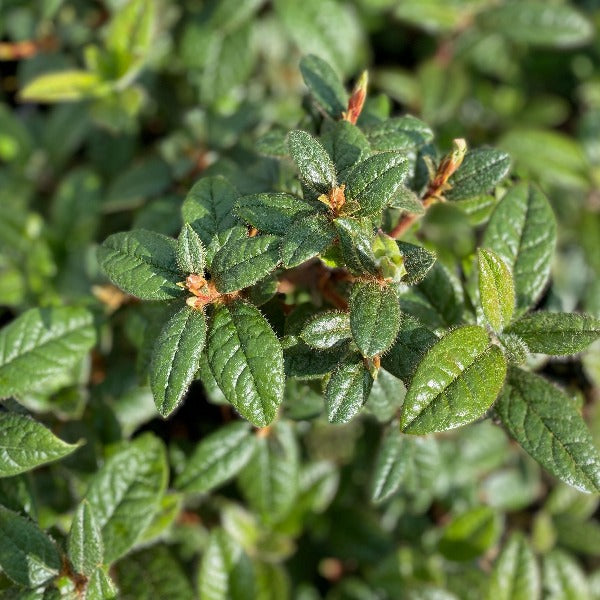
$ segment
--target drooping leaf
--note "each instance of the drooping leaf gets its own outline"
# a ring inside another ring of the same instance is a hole
[[[0,505],[0,536],[2,540],[0,547],[0,567],[5,575],[17,584],[30,588],[38,587],[58,575],[61,568],[61,562],[59,552],[52,540],[30,520]]]
[[[111,281],[125,291],[143,300],[167,300],[181,295],[182,291],[176,284],[183,279],[177,264],[176,253],[177,244],[175,240],[161,234],[144,230],[132,230],[132,231],[116,233],[108,237],[98,249],[98,259],[102,268]]]
[[[335,237],[335,230],[329,220],[324,215],[315,215],[302,218],[295,222],[288,230],[283,238],[281,245],[281,256],[284,267],[289,268],[300,265],[328,248],[332,243]]]
[[[357,355],[351,355],[337,366],[329,378],[325,391],[325,403],[329,422],[339,424],[348,422],[355,416],[366,402],[370,392],[373,381],[371,374],[365,366],[361,357]]]
[[[75,451],[81,444],[69,444],[54,436],[52,432],[36,421],[21,414],[0,412],[0,469],[0,477],[10,477],[33,469],[40,465],[59,460]]]
[[[193,228],[186,222],[182,229],[177,242],[176,256],[178,267],[182,273],[193,274],[202,274],[205,266],[205,251],[199,236]]]
[[[498,347],[491,345],[487,332],[478,326],[465,326],[454,330],[447,334],[430,349],[417,368],[407,392],[403,406],[400,425],[402,430],[408,433],[422,434],[450,429],[469,423],[482,416],[495,400],[503,384],[506,372],[506,360]]]
[[[366,219],[344,218],[336,218],[334,223],[339,239],[340,249],[345,263],[351,273],[357,275],[361,275],[365,272],[377,274],[378,270],[376,259],[373,252],[372,247],[374,236],[371,223]]]
[[[182,400],[199,367],[200,357],[204,348],[206,337],[206,320],[203,311],[184,306],[170,318],[163,328],[154,346],[150,371],[150,383],[157,409],[162,416],[166,417],[178,407]]]
[[[512,276],[505,262],[494,252],[484,249],[478,249],[479,282],[479,295],[482,308],[487,321],[496,332],[501,332],[510,322],[514,310],[515,300],[515,294]]]
[[[166,487],[168,475],[167,461],[163,444],[151,434],[143,434],[110,457],[92,479],[86,495],[101,530],[105,549],[105,561],[110,564],[126,553],[141,536],[150,523],[158,507],[159,500]]]
[[[508,333],[516,334],[524,341],[531,352],[555,355],[565,355],[572,354],[582,351],[593,342],[600,337],[600,320],[588,315],[571,313],[553,313],[540,311],[525,316],[511,325],[507,330]]]
[[[339,119],[347,107],[348,99],[348,95],[343,85],[338,76],[331,66],[324,60],[315,55],[309,55],[303,57],[300,63],[300,70],[305,83],[309,89],[311,94],[319,105],[328,115],[334,119]]]
[[[370,146],[368,141],[365,136],[359,128],[348,121],[344,120],[327,124],[321,139],[322,143],[335,165],[339,174],[357,162],[366,158],[370,152]]]
[[[353,286],[349,304],[350,310],[350,324],[353,338],[363,356],[370,357],[383,354],[393,343],[400,327],[401,315],[397,294],[391,286],[383,286],[373,282],[356,282]]]
[[[282,348],[269,324],[254,306],[239,300],[216,307],[209,329],[207,344],[207,355],[209,364],[214,377],[227,400],[239,411],[241,415],[255,425],[261,427],[268,425],[275,417],[283,397],[284,377]]]
[[[505,387],[496,405],[496,410],[507,430],[532,457],[559,479],[580,490],[594,493],[600,491],[600,453],[595,447],[585,423],[569,398],[556,387],[539,376],[511,366]]]
[[[318,140],[305,131],[295,130],[288,134],[288,147],[292,158],[298,169],[302,181],[316,196],[329,193],[335,186],[337,182],[336,169],[326,150]]]
[[[388,119],[367,128],[366,133],[368,139],[373,149],[380,152],[389,151],[397,151],[418,150],[433,140],[434,134],[430,127],[420,120],[410,115]]]
[[[103,542],[100,529],[91,506],[85,499],[80,504],[74,514],[68,538],[68,551],[69,559],[74,568],[77,572],[89,577],[103,563],[104,549]]]
[[[325,311],[316,315],[307,321],[300,332],[300,337],[305,343],[314,348],[321,350],[326,350],[333,347],[351,337],[350,321],[350,317],[348,313],[339,311]]]
[[[482,246],[495,252],[506,261],[513,274],[516,297],[516,308],[515,315],[519,316],[535,303],[543,291],[550,273],[550,265],[556,238],[556,224],[552,210],[545,196],[536,188],[523,183],[515,186],[504,196],[493,212],[484,235]]]
[[[69,372],[87,353],[95,343],[96,337],[92,315],[88,310],[77,307],[55,307],[28,310],[0,330],[0,398],[36,391],[44,391],[56,379]]]
[[[201,441],[187,461],[184,469],[177,478],[176,483],[177,487],[186,491],[201,492],[205,493],[219,486],[236,475],[249,461],[254,451],[256,438],[251,432],[247,423],[239,422],[224,426]]]

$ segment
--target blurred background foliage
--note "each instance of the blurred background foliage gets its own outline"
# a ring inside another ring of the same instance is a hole
[[[559,223],[559,244],[553,267],[552,285],[541,303],[546,308],[600,315],[600,36],[599,1],[396,0],[95,0],[3,0],[0,8],[0,319],[4,324],[29,307],[74,302],[86,304],[105,318],[124,301],[101,277],[95,258],[96,243],[113,231],[139,226],[172,235],[180,229],[180,205],[191,184],[203,174],[225,174],[243,194],[276,188],[282,166],[256,149],[273,153],[279,131],[298,126],[315,109],[308,101],[297,63],[304,53],[319,54],[349,81],[367,66],[370,76],[368,111],[379,115],[411,113],[433,126],[443,151],[455,137],[465,137],[471,146],[497,145],[513,157],[513,175],[534,178],[550,197]],[[483,598],[499,538],[514,530],[524,531],[543,560],[544,587],[551,598],[600,598],[600,526],[595,518],[599,500],[554,483],[498,429],[483,422],[448,435],[416,441],[400,490],[378,506],[368,500],[368,484],[379,442],[378,410],[385,413],[386,381],[377,381],[383,404],[369,406],[375,418],[337,427],[302,422],[316,402],[310,385],[290,382],[286,397],[299,400],[289,409],[302,449],[296,501],[284,520],[271,525],[238,502],[234,486],[202,502],[180,494],[166,495],[164,515],[140,552],[117,563],[117,578],[124,598],[192,597],[191,583],[200,554],[246,552],[256,564],[257,598],[285,598],[292,590],[295,598]],[[192,388],[198,403],[189,403],[168,423],[157,421],[151,395],[139,373],[148,359],[143,340],[155,319],[153,307],[126,305],[110,319],[101,318],[99,351],[51,390],[23,398],[26,407],[48,422],[65,439],[87,438],[88,444],[73,457],[28,477],[0,480],[1,503],[38,518],[41,524],[60,532],[72,504],[113,445],[143,428],[155,431],[167,442],[171,466],[176,474],[191,446],[223,419],[216,391]],[[468,264],[478,241],[472,227],[486,220],[496,200],[467,209],[441,204],[428,214],[422,229],[439,256]],[[567,388],[584,390],[574,397],[589,418],[596,441],[600,443],[600,344],[581,356],[547,364],[544,372]],[[157,582],[145,581],[149,571],[162,574]]]

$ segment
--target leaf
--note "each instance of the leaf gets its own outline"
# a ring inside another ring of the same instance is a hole
[[[547,46],[561,48],[575,47],[586,44],[593,37],[593,26],[582,14],[569,5],[548,4],[532,1],[523,1],[490,8],[480,13],[477,18],[478,24],[487,30],[499,33],[516,42],[540,46]]]
[[[505,387],[496,405],[496,410],[508,432],[534,459],[559,479],[582,491],[594,493],[600,491],[600,455],[582,418],[569,398],[557,388],[539,376],[511,366]]]
[[[573,558],[564,552],[558,549],[554,549],[545,556],[543,562],[543,585],[545,593],[544,598],[550,600],[590,600],[590,595],[588,585],[584,573],[581,568]]]
[[[238,300],[216,307],[209,329],[207,344],[207,357],[213,375],[224,395],[242,416],[256,426],[263,427],[272,422],[282,401],[284,384],[283,359],[281,346],[269,324],[254,306]]]
[[[69,444],[54,436],[52,432],[36,421],[21,414],[0,412],[0,477],[10,477],[30,470],[42,465],[62,458],[70,454],[80,447],[80,444]]]
[[[238,216],[261,232],[283,236],[288,233],[294,221],[301,217],[311,215],[320,209],[315,204],[288,193],[260,193],[240,198],[235,207],[235,212]]]
[[[255,449],[256,439],[252,434],[247,423],[239,422],[226,425],[203,439],[196,447],[194,451],[187,461],[183,470],[176,479],[176,487],[187,492],[200,492],[205,493],[221,485],[236,475],[249,461]]]
[[[400,423],[401,429],[407,433],[422,434],[455,428],[473,421],[482,416],[495,400],[502,387],[506,372],[506,360],[498,347],[491,345],[486,331],[478,326],[463,326],[448,333],[429,350],[417,368],[407,392],[403,406]]]
[[[372,282],[356,282],[353,286],[349,304],[350,312],[350,324],[353,338],[363,356],[370,357],[383,354],[393,343],[400,327],[401,315],[397,294],[393,288]]]
[[[509,155],[502,151],[490,148],[478,148],[467,153],[462,164],[453,176],[447,182],[453,187],[444,194],[447,200],[458,201],[475,197],[485,193],[494,187],[507,176],[511,163]]]
[[[83,500],[79,505],[73,517],[68,539],[68,556],[76,572],[89,577],[93,574],[96,569],[102,565],[104,553],[104,547],[100,529],[91,506],[88,501]]]
[[[265,234],[256,236],[230,240],[214,256],[211,267],[211,273],[217,290],[222,293],[230,293],[248,287],[265,277],[274,270],[279,262],[279,253],[280,237]]]
[[[185,223],[177,241],[176,258],[179,269],[182,273],[191,274],[203,274],[205,265],[205,250],[199,236],[193,228],[187,223]]]
[[[29,309],[0,330],[0,398],[32,392],[46,390],[55,378],[63,375],[75,366],[95,344],[96,337],[92,314],[88,310],[77,307],[54,307],[54,308]]]
[[[47,103],[71,101],[100,96],[108,92],[110,88],[108,84],[102,81],[96,73],[83,70],[67,70],[39,75],[27,84],[20,92],[19,96],[22,101]]]
[[[300,130],[293,130],[288,135],[288,146],[291,157],[298,169],[300,177],[305,184],[316,196],[329,193],[336,185],[337,179],[335,166],[325,149],[319,141],[308,133]]]
[[[117,600],[118,596],[118,590],[107,572],[101,568],[97,568],[92,574],[88,582],[86,589],[86,600]]]
[[[292,336],[283,339],[286,344],[284,348],[285,370],[286,377],[290,378],[311,379],[320,378],[333,370],[340,361],[344,358],[348,351],[348,345],[344,344],[338,345],[327,351],[318,352],[313,348],[309,346],[299,339]]]
[[[350,317],[348,313],[332,310],[319,313],[313,317],[304,325],[299,334],[303,341],[310,346],[317,349],[324,350],[329,349],[346,340],[351,337],[350,322]]]
[[[3,541],[0,545],[0,567],[5,575],[17,584],[30,588],[38,587],[58,575],[61,568],[61,562],[59,553],[55,545],[47,535],[39,529],[35,523],[0,505],[0,537]]]
[[[539,600],[541,593],[540,574],[534,553],[525,537],[520,533],[512,533],[495,562],[490,579],[486,599],[491,600]]]
[[[280,421],[263,435],[258,437],[254,454],[249,462],[240,474],[239,481],[241,489],[251,508],[256,511],[264,523],[273,524],[279,522],[286,516],[293,506],[298,493],[299,471],[299,450],[294,430],[288,422]]]
[[[177,245],[175,240],[161,234],[141,229],[116,233],[108,237],[98,249],[98,259],[101,267],[110,280],[126,292],[144,300],[167,300],[181,295],[182,291],[177,285],[183,277],[177,265],[176,253]]]
[[[395,151],[418,150],[433,140],[434,136],[433,132],[429,126],[422,121],[410,115],[406,115],[401,117],[393,118],[382,121],[371,126],[366,129],[366,135],[373,149],[380,152],[391,151]]]
[[[334,219],[334,225],[338,235],[340,248],[345,263],[349,271],[355,275],[362,275],[366,272],[374,274],[378,274],[378,269],[375,257],[372,248],[374,237],[372,225],[367,219],[341,218]]]
[[[565,355],[572,354],[582,351],[593,342],[600,337],[600,320],[588,315],[571,313],[554,313],[539,311],[523,317],[508,327],[506,332],[518,335],[526,344],[531,352],[555,355]]]
[[[406,388],[401,380],[384,369],[379,368],[377,372],[377,377],[374,382],[365,407],[366,411],[374,416],[379,422],[384,423],[388,422],[399,412],[406,394]]]
[[[370,392],[373,381],[371,375],[364,365],[362,358],[356,355],[351,355],[337,366],[329,378],[325,391],[325,403],[329,422],[337,424],[347,423],[355,416],[366,402]]]
[[[170,415],[180,404],[199,367],[200,357],[204,348],[206,337],[206,320],[203,311],[184,306],[170,318],[163,328],[154,346],[150,371],[150,383],[157,409],[164,418]]]
[[[319,105],[328,115],[334,119],[339,119],[347,107],[348,99],[348,95],[343,85],[338,76],[331,66],[324,60],[314,55],[303,56],[300,62],[300,69],[303,79],[311,94]]]
[[[333,161],[338,172],[341,172],[350,167],[357,162],[365,159],[370,153],[370,146],[368,140],[359,128],[348,121],[343,120],[331,123],[326,122],[321,140],[324,147]]]
[[[289,228],[282,241],[281,248],[281,256],[284,268],[291,268],[299,265],[314,257],[328,248],[333,242],[335,238],[335,231],[329,220],[324,215],[316,215],[302,218],[297,221]]]
[[[552,210],[546,198],[537,188],[520,183],[507,192],[493,212],[484,235],[482,246],[493,251],[506,261],[513,274],[516,297],[516,307],[515,316],[520,316],[537,301],[543,291],[550,273],[550,266],[556,238],[556,224]]]
[[[392,426],[385,434],[380,445],[373,470],[371,485],[371,501],[375,503],[381,503],[395,494],[400,487],[408,467],[407,462],[410,458],[410,452],[407,452],[410,441],[397,428]]]
[[[484,249],[478,249],[479,285],[479,295],[482,308],[486,319],[494,331],[501,332],[510,323],[515,305],[515,293],[512,275],[505,262],[494,252]]]
[[[376,216],[390,203],[397,191],[402,185],[408,174],[408,160],[403,154],[394,152],[382,152],[366,159],[356,164],[344,174],[344,182],[346,186],[345,193],[348,200],[358,203],[359,207],[355,214],[359,216]]]
[[[496,543],[502,532],[502,522],[499,515],[491,508],[486,506],[481,506],[469,510],[455,518],[445,529],[439,544],[439,551],[447,558],[454,561],[465,561],[470,560],[482,554]]]
[[[162,442],[150,434],[146,433],[136,438],[110,457],[92,478],[86,496],[101,530],[105,548],[105,563],[110,564],[125,554],[137,541],[151,522],[158,507],[159,500],[166,487],[168,476],[167,460]]]
[[[397,244],[404,259],[404,265],[407,272],[405,280],[402,282],[408,285],[415,285],[421,282],[426,276],[429,271],[433,266],[436,260],[436,255],[422,247],[405,242],[397,241]]]

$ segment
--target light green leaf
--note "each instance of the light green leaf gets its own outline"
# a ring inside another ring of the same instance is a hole
[[[52,432],[36,421],[23,415],[12,413],[0,412],[0,477],[8,477],[31,470],[39,466],[62,458],[70,454],[79,448],[80,444],[69,444],[54,436]]]
[[[555,355],[565,355],[572,354],[582,351],[593,342],[600,337],[600,320],[588,315],[571,313],[554,313],[539,311],[523,317],[508,328],[506,332],[518,335],[526,344],[531,352]]]
[[[58,575],[61,568],[61,561],[59,553],[55,545],[47,535],[32,521],[4,507],[0,506],[0,552],[0,567],[5,575],[17,584],[30,588],[38,587]]]
[[[450,429],[469,423],[484,415],[496,398],[502,387],[506,372],[506,360],[498,347],[491,345],[487,332],[478,326],[465,326],[454,330],[447,334],[430,349],[417,368],[404,401],[400,424],[402,430],[408,433],[422,434]]]
[[[162,416],[166,417],[178,407],[182,400],[199,367],[200,359],[206,339],[206,320],[203,311],[184,306],[170,318],[163,328],[154,346],[150,371],[150,383],[157,409]]]
[[[350,356],[340,363],[330,376],[325,391],[325,403],[329,422],[337,424],[347,423],[358,413],[367,400],[372,386],[373,380],[361,357],[355,354]]]
[[[365,159],[370,153],[370,146],[368,140],[359,128],[346,120],[330,122],[325,123],[321,141],[324,147],[333,161],[338,172],[342,172],[357,162]]]
[[[401,321],[401,314],[397,294],[391,286],[383,286],[374,282],[356,282],[352,289],[349,305],[350,311],[350,324],[353,338],[363,356],[370,357],[383,354],[393,343],[399,330]]]
[[[305,131],[295,130],[288,133],[288,147],[292,158],[298,169],[302,181],[316,196],[329,193],[335,186],[337,182],[336,169],[326,150],[318,140]]]
[[[319,313],[307,321],[301,330],[299,335],[305,343],[314,348],[324,350],[331,348],[343,341],[351,337],[350,322],[350,317],[348,313],[332,310]]]
[[[179,269],[182,273],[191,274],[203,274],[205,265],[205,250],[199,236],[193,228],[186,222],[181,231],[177,241],[176,258]]]
[[[101,267],[111,281],[125,291],[143,300],[167,300],[182,295],[182,290],[176,284],[182,280],[182,275],[177,265],[176,254],[177,243],[174,239],[158,233],[140,229],[126,232],[119,232],[108,237],[98,249],[98,259]]]
[[[110,86],[101,80],[97,74],[89,71],[81,70],[68,70],[40,75],[28,83],[20,92],[20,97],[23,101],[36,102],[46,102],[50,103],[57,102],[72,101],[101,96],[109,91]]]
[[[44,391],[53,380],[72,369],[87,353],[95,345],[96,338],[92,314],[83,308],[75,307],[56,307],[28,310],[0,330],[0,398],[37,391]]]
[[[211,273],[217,290],[222,293],[230,293],[250,286],[266,276],[274,270],[279,262],[279,255],[280,237],[266,234],[246,238],[229,240],[214,256],[211,267]]]
[[[167,460],[163,444],[151,434],[145,434],[138,437],[110,457],[92,479],[86,495],[101,530],[105,548],[105,560],[107,564],[114,562],[130,549],[140,537],[151,522],[159,504],[160,498],[166,487],[168,476]]]
[[[289,228],[282,241],[281,248],[281,255],[284,267],[291,268],[299,265],[327,249],[333,243],[335,236],[335,230],[329,220],[324,215],[316,215],[302,218],[297,221]]]
[[[482,246],[493,251],[506,261],[513,274],[516,297],[516,316],[521,315],[536,302],[543,291],[550,273],[550,266],[556,239],[556,224],[552,210],[545,196],[536,188],[523,183],[515,186],[504,196],[493,212],[484,235]]]
[[[478,249],[479,282],[479,295],[482,308],[486,319],[494,331],[500,332],[510,323],[515,305],[515,293],[512,275],[505,262],[494,252],[484,249]]]
[[[254,451],[256,438],[251,432],[247,423],[237,422],[222,427],[202,440],[187,461],[185,467],[176,479],[176,486],[188,492],[200,492],[205,493],[219,486],[236,475],[249,461]]]
[[[544,557],[543,564],[543,585],[545,593],[544,600],[590,600],[590,595],[588,585],[584,573],[581,568],[571,556],[560,550],[554,549]]]
[[[209,329],[207,344],[207,356],[212,373],[226,398],[242,416],[260,428],[267,425],[275,418],[277,410],[283,398],[284,379],[282,350],[279,341],[268,323],[257,308],[240,300],[216,307]]]
[[[398,19],[432,33],[439,32],[450,31],[459,25],[462,16],[461,5],[451,4],[442,0],[403,0],[403,2],[395,5],[394,16]]]
[[[585,423],[569,398],[553,385],[537,375],[515,368],[510,368],[505,387],[496,405],[496,410],[507,430],[532,457],[559,479],[580,490],[594,493],[600,491],[600,453],[595,447]]]
[[[406,115],[401,117],[393,118],[382,121],[367,128],[366,133],[368,139],[373,149],[380,152],[387,151],[397,151],[418,150],[433,140],[434,134],[430,127],[420,120],[410,115]]]
[[[68,556],[76,572],[89,577],[103,563],[104,549],[103,542],[100,529],[91,506],[87,500],[82,500],[74,514],[68,538]]]
[[[118,592],[117,588],[107,572],[102,567],[94,571],[89,579],[86,589],[86,600],[117,600],[118,596]]]
[[[520,533],[512,533],[495,563],[490,579],[486,599],[491,600],[539,600],[541,593],[540,574],[538,565],[534,554],[526,538]]]
[[[300,70],[305,83],[314,99],[327,114],[334,119],[338,119],[342,117],[342,112],[347,109],[348,95],[343,85],[338,76],[331,66],[324,60],[314,55],[303,56],[300,62]]]

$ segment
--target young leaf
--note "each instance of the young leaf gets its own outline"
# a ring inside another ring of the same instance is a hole
[[[205,265],[205,251],[199,236],[193,228],[187,223],[185,223],[177,241],[176,258],[178,266],[182,273],[189,274],[203,274]]]
[[[513,533],[507,541],[495,563],[490,579],[486,599],[491,600],[539,600],[541,593],[540,574],[538,565],[534,554],[526,538],[520,533]]]
[[[422,281],[433,266],[436,260],[436,255],[422,247],[405,242],[397,241],[397,244],[404,259],[404,265],[407,273],[403,283],[410,285],[416,285]]]
[[[0,538],[2,542],[0,546],[0,567],[5,575],[17,584],[30,588],[38,587],[58,575],[61,568],[61,561],[59,553],[55,545],[47,535],[32,521],[0,505]]]
[[[214,256],[211,267],[211,271],[217,290],[222,293],[230,293],[252,285],[273,271],[279,262],[279,252],[280,238],[272,235],[260,235],[253,237],[247,237],[241,240],[231,240],[223,246]]]
[[[372,377],[368,370],[363,363],[362,358],[356,355],[352,355],[338,365],[329,378],[325,391],[325,403],[329,422],[337,424],[347,423],[356,415],[365,403],[369,395],[373,381]]]
[[[375,256],[372,249],[372,245],[374,236],[371,223],[367,219],[341,218],[336,218],[334,223],[339,239],[341,252],[346,265],[352,274],[358,275],[362,275],[366,272],[374,274],[378,274],[378,268]]]
[[[302,58],[300,62],[300,70],[305,83],[314,99],[327,114],[334,119],[339,119],[347,107],[348,99],[348,95],[343,85],[338,76],[331,66],[324,60],[314,55],[307,55]]]
[[[104,568],[98,568],[91,574],[86,589],[86,600],[117,600],[118,596],[118,591],[114,583]]]
[[[482,416],[495,400],[502,387],[506,372],[506,360],[498,347],[491,345],[486,331],[478,326],[465,326],[449,332],[430,349],[417,368],[404,401],[400,424],[403,431],[415,434],[422,434],[450,429],[469,423]]]
[[[316,215],[303,218],[297,221],[289,228],[284,237],[281,246],[281,255],[284,268],[291,268],[299,265],[327,249],[333,242],[335,238],[335,230],[329,220],[324,215]]]
[[[539,311],[523,317],[508,328],[506,333],[512,333],[517,335],[524,341],[531,352],[555,355],[565,355],[572,354],[582,351],[593,342],[600,337],[600,320],[588,315],[571,313],[553,313]]]
[[[103,563],[104,548],[100,529],[94,515],[93,509],[87,500],[83,500],[79,505],[73,517],[68,539],[68,556],[76,572],[89,577]]]
[[[346,185],[345,193],[350,205],[357,202],[359,209],[355,212],[355,216],[377,216],[390,202],[403,183],[408,173],[408,160],[403,154],[392,152],[382,152],[364,160],[347,171],[344,175],[344,181]]]
[[[167,483],[168,470],[164,444],[152,435],[147,433],[138,437],[110,457],[92,479],[86,495],[101,530],[105,548],[105,562],[109,564],[115,561],[128,551],[140,537],[151,522]]]
[[[350,312],[350,324],[353,338],[363,356],[370,357],[383,354],[393,343],[400,327],[401,315],[397,294],[391,286],[382,286],[373,282],[357,282],[353,286],[349,304]]]
[[[295,220],[314,213],[321,208],[315,204],[288,193],[261,193],[243,197],[239,199],[235,207],[235,211],[238,216],[261,232],[281,236],[289,232]]]
[[[600,491],[600,452],[595,448],[594,443],[585,423],[569,398],[556,387],[539,376],[511,366],[505,387],[496,405],[496,410],[507,430],[532,457],[559,479],[580,490],[593,493]]]
[[[176,487],[187,492],[200,492],[205,493],[219,486],[236,475],[249,461],[255,449],[256,438],[251,432],[247,423],[237,422],[224,426],[201,441],[187,461],[184,469],[177,478]]]
[[[543,562],[543,587],[546,593],[545,598],[559,599],[563,600],[591,600],[588,584],[584,573],[576,561],[568,554],[558,549],[554,549],[545,556]]]
[[[20,414],[0,412],[0,469],[0,477],[8,477],[31,470],[39,466],[62,458],[70,454],[80,447],[80,444],[69,444],[54,436],[52,432],[36,421],[30,418]]]
[[[95,344],[96,338],[92,314],[83,308],[75,307],[54,307],[54,308],[29,309],[0,330],[0,398],[36,391],[43,391],[49,387],[54,379],[62,376],[76,365]]]
[[[82,70],[65,70],[39,75],[31,81],[21,90],[20,95],[21,100],[29,102],[43,102],[47,103],[56,102],[74,101],[102,95],[109,91],[109,86],[99,78],[98,73]]]
[[[515,294],[512,276],[505,262],[495,253],[489,250],[479,249],[478,254],[479,278],[479,293],[481,305],[486,319],[494,331],[501,332],[510,322],[514,310],[515,300]]]
[[[300,173],[300,177],[305,184],[316,196],[329,193],[335,186],[337,182],[336,169],[330,157],[319,141],[304,131],[296,130],[288,133],[288,145],[290,154]]]
[[[339,311],[326,311],[316,315],[307,322],[302,329],[299,334],[302,340],[311,347],[321,350],[325,350],[333,347],[351,337],[350,322],[350,317],[348,313]]]
[[[487,192],[499,183],[508,173],[511,164],[509,155],[499,150],[490,148],[480,148],[468,152],[465,157],[460,167],[448,182],[453,187],[444,194],[447,200],[458,201],[478,196]]]
[[[495,252],[506,261],[513,274],[516,297],[516,316],[520,316],[535,303],[543,291],[550,273],[550,265],[556,238],[556,224],[552,210],[545,196],[536,188],[523,183],[517,185],[508,191],[496,207],[491,217],[484,235],[482,246]]]
[[[340,173],[351,166],[367,157],[370,153],[370,146],[368,141],[360,129],[348,121],[343,120],[326,124],[321,140],[324,147],[333,161],[338,172]]]
[[[226,398],[242,416],[256,426],[263,427],[272,422],[283,397],[284,378],[282,348],[269,324],[258,310],[252,305],[238,301],[216,307],[209,329],[207,344],[207,356],[212,373]]]
[[[167,300],[181,295],[182,291],[177,285],[182,278],[176,259],[177,244],[175,240],[161,234],[140,229],[127,232],[119,232],[108,237],[98,249],[98,259],[101,267],[110,280],[126,292],[144,300]]]
[[[204,313],[200,310],[184,306],[170,318],[163,328],[154,346],[150,371],[150,383],[157,409],[162,416],[166,417],[178,407],[182,400],[199,367],[200,357],[203,350],[206,338],[206,321]]]
[[[373,149],[380,152],[391,151],[397,151],[418,150],[433,140],[434,134],[430,127],[420,120],[410,115],[406,115],[402,117],[388,119],[367,128],[366,133],[368,139]]]

